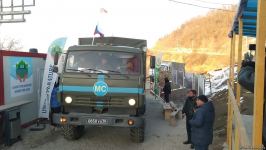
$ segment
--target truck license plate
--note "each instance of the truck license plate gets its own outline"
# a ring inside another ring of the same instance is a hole
[[[108,123],[107,119],[88,119],[88,124],[107,124]]]

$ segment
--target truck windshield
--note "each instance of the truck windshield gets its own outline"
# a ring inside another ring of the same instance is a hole
[[[119,74],[140,74],[140,54],[132,53],[120,52],[116,52],[100,51],[102,52],[96,51],[71,51],[73,52],[69,52],[67,59],[66,66],[66,72],[77,72],[98,73]]]

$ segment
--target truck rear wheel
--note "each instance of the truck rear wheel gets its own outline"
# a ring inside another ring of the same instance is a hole
[[[137,127],[135,128],[131,128],[130,131],[131,140],[136,143],[143,143],[144,142],[145,128],[143,127]]]
[[[63,135],[65,139],[70,140],[74,140],[79,139],[82,135],[84,131],[84,126],[78,126],[68,125],[64,125],[63,128]]]

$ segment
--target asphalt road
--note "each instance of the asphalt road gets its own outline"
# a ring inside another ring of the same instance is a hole
[[[68,141],[63,138],[60,133],[60,130],[56,131],[51,131],[50,127],[48,127],[42,131],[34,131],[25,130],[23,134],[23,140],[17,143],[10,147],[2,148],[5,150],[27,150],[31,149],[36,150],[190,150],[189,146],[181,144],[186,139],[185,128],[185,120],[178,120],[176,127],[171,127],[168,122],[163,119],[162,111],[162,107],[159,102],[155,100],[151,95],[147,95],[147,109],[145,117],[146,119],[146,129],[145,142],[140,144],[132,143],[129,136],[129,129],[123,128],[97,127],[91,128],[92,127],[86,128],[86,132],[82,138],[78,140],[74,141]]]

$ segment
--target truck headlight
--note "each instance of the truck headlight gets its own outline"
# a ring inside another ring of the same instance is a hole
[[[130,106],[134,106],[136,104],[136,100],[134,99],[129,99],[128,103],[129,103]]]
[[[68,96],[68,97],[65,98],[65,102],[69,104],[72,102],[72,98]]]

